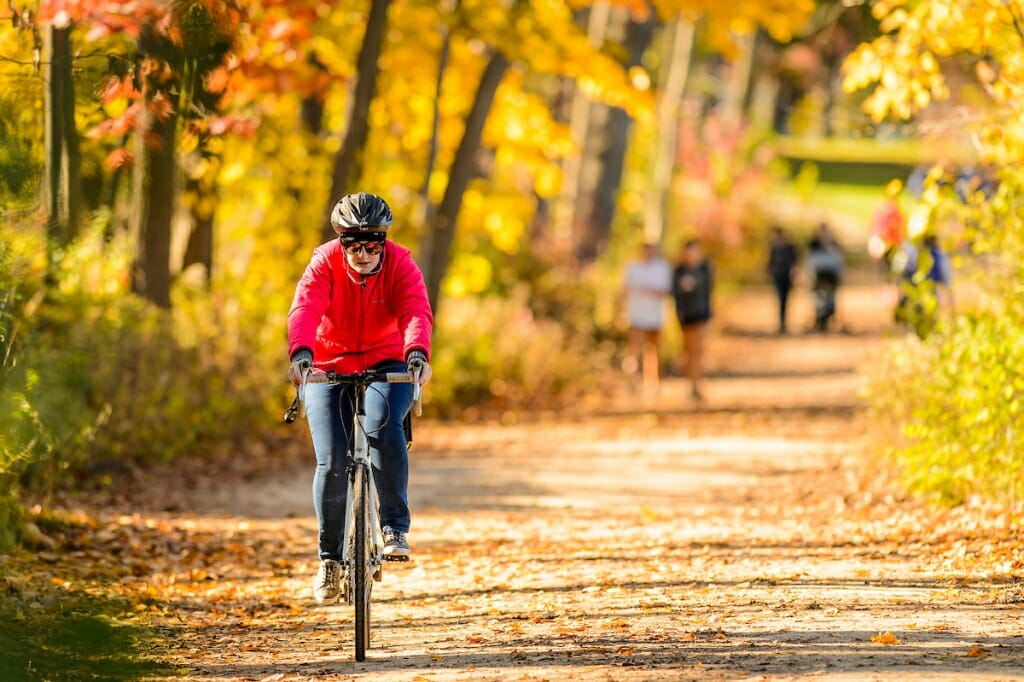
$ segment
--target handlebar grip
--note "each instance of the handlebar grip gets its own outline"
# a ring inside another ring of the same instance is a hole
[[[421,398],[422,388],[419,382],[420,368],[413,369],[413,376],[410,376],[408,372],[402,373],[387,373],[386,378],[389,383],[412,383],[414,391],[413,396],[413,412],[416,417],[422,416],[422,403]]]

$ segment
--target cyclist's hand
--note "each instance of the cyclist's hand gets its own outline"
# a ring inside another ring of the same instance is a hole
[[[297,387],[302,383],[304,375],[308,373],[312,367],[312,353],[306,349],[300,349],[293,357],[288,370],[288,379],[293,385]]]
[[[431,367],[424,352],[420,350],[414,350],[409,353],[407,358],[408,370],[411,376],[415,370],[419,369],[419,384],[422,386],[428,382],[432,373]]]

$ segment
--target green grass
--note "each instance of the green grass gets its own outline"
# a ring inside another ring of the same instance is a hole
[[[912,167],[920,163],[930,163],[941,160],[969,162],[974,158],[971,150],[960,145],[944,144],[938,141],[925,141],[918,139],[879,140],[871,138],[825,138],[803,137],[779,137],[772,144],[777,154],[786,158],[828,163],[867,164],[880,164]]]
[[[775,188],[774,195],[786,201],[800,201],[811,207],[827,211],[830,215],[844,215],[864,225],[866,234],[873,214],[885,197],[884,186],[869,186],[853,184],[819,183],[807,190],[787,182]],[[909,206],[909,201],[904,207]]]
[[[5,682],[101,680],[110,681],[150,679],[172,675],[171,667],[151,659],[154,634],[139,625],[127,625],[122,618],[129,612],[129,604],[43,586],[25,586],[18,589],[10,578],[0,581],[0,590],[6,586],[6,591],[0,594],[0,679]]]

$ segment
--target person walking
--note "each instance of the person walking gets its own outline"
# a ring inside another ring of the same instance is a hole
[[[929,228],[916,241],[909,239],[902,244],[893,264],[899,268],[899,298],[893,313],[894,321],[910,326],[922,341],[933,331],[943,314],[952,314],[953,306],[952,277],[953,273],[949,256],[941,246],[936,233]]]
[[[703,400],[703,366],[708,322],[712,317],[711,299],[713,286],[713,274],[711,265],[704,255],[699,241],[693,238],[684,245],[680,262],[674,269],[672,280],[672,293],[676,314],[683,334],[684,367],[691,384],[691,397],[698,401]]]
[[[389,205],[379,196],[361,192],[344,196],[333,208],[330,221],[338,237],[316,248],[297,285],[288,316],[289,365],[288,378],[299,386],[307,372],[355,373],[371,369],[395,372],[419,370],[421,385],[429,380],[433,318],[423,277],[409,250],[386,239],[393,220]],[[347,491],[347,453],[352,442],[353,404],[352,389],[339,384],[307,384],[305,390],[306,410],[316,461],[313,483],[313,502],[319,528],[317,545],[320,565],[313,587],[314,598],[321,603],[335,603],[340,596],[342,544]],[[408,453],[403,423],[413,404],[413,387],[410,383],[373,383],[366,392],[365,406],[370,454],[379,500],[385,559],[400,560],[409,558]]]
[[[777,226],[773,230],[768,262],[768,269],[776,295],[778,306],[778,334],[787,334],[787,307],[789,295],[795,281],[798,258],[798,254],[795,246],[784,229]]]
[[[661,334],[663,327],[663,310],[665,301],[671,289],[671,267],[661,256],[656,243],[648,242],[642,246],[640,257],[627,265],[624,286],[629,331],[628,335],[629,349],[624,367],[627,372],[634,374],[640,373],[643,392],[648,395],[656,395],[659,389],[660,375],[659,366]]]
[[[841,281],[844,265],[841,251],[826,224],[822,223],[814,237],[810,240],[807,259],[812,283],[812,292],[814,299],[815,320],[814,329],[820,332],[826,332],[836,312],[837,291]]]

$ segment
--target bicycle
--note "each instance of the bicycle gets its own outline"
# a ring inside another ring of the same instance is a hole
[[[421,415],[419,370],[415,369],[412,373],[373,370],[352,374],[339,374],[332,371],[321,374],[312,374],[310,370],[304,371],[302,383],[298,386],[296,398],[285,413],[284,421],[291,424],[300,413],[304,417],[304,388],[309,383],[338,384],[351,387],[354,401],[353,434],[352,445],[348,453],[346,509],[343,534],[344,540],[341,564],[345,570],[345,578],[342,587],[342,599],[354,605],[355,661],[363,661],[370,642],[370,604],[373,583],[381,581],[384,558],[379,518],[379,503],[370,460],[364,401],[367,388],[375,382],[402,383],[413,383],[414,414]],[[408,556],[388,557],[391,561],[408,561]],[[407,439],[409,434],[407,419],[406,426]]]

